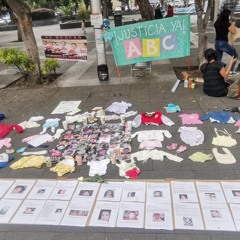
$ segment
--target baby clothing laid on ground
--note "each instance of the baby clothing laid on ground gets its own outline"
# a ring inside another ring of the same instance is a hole
[[[74,162],[74,160],[72,159],[65,159],[67,160],[62,160],[62,161],[56,164],[57,165],[51,168],[50,169],[51,172],[56,172],[58,176],[62,176],[66,174],[67,173],[71,173],[75,171]]]
[[[10,159],[8,154],[6,153],[1,153],[0,156],[0,168],[3,168],[7,166],[9,162],[10,161],[14,159]]]
[[[164,136],[168,138],[170,138],[172,137],[171,133],[167,130],[151,130],[147,131],[140,131],[135,133],[131,135],[131,139],[137,136],[138,143],[139,142],[150,140],[157,140],[162,141],[164,140]]]
[[[240,127],[240,120],[239,120],[233,125],[239,127]]]
[[[182,114],[178,116],[182,119],[182,123],[183,125],[196,124],[202,124],[204,123],[200,120],[199,119],[199,114],[194,113],[192,114]]]
[[[217,161],[218,162],[222,164],[232,164],[236,162],[236,160],[234,156],[232,154],[229,149],[225,148],[222,148],[222,150],[226,153],[224,154],[220,154],[217,149],[218,148],[213,148],[212,151]]]
[[[119,164],[116,164],[117,167],[119,167],[119,176],[127,178],[130,178],[132,172],[130,171],[135,171],[138,176],[140,173],[140,169],[136,166],[135,162],[129,162],[129,163],[125,161],[123,161]],[[128,171],[128,175],[126,174]],[[129,175],[130,172],[130,177]]]
[[[196,146],[202,144],[204,140],[204,133],[200,130],[196,128],[198,127],[186,127],[184,126],[179,128],[178,132],[180,132],[180,137],[184,143],[189,144],[191,146]]]
[[[201,121],[204,121],[210,119],[211,122],[214,123],[222,123],[220,124],[234,123],[240,119],[237,115],[223,111],[219,111],[221,112],[211,112],[201,117],[200,118]]]
[[[133,116],[137,114],[137,111],[131,111],[127,112],[121,115],[122,116],[126,118],[131,117],[129,116]]]
[[[88,165],[90,166],[89,172],[89,176],[93,177],[94,175],[98,174],[100,176],[107,174],[106,173],[108,163],[109,165],[110,159],[103,159],[105,160],[97,161],[88,161],[87,164]]]
[[[142,150],[144,151],[139,151],[135,153],[131,154],[131,159],[133,162],[135,157],[138,161],[147,161],[148,159],[157,160],[163,161],[164,160],[164,156],[168,158],[168,159],[173,161],[180,162],[184,159],[172,154],[170,154],[160,150]]]
[[[211,160],[213,159],[213,155],[211,154],[206,154],[201,152],[197,152],[188,157],[189,159],[195,162],[200,162],[202,163],[206,161]]]
[[[13,139],[9,138],[5,138],[5,139],[0,140],[0,149],[4,146],[6,146],[8,148],[12,146],[11,141]]]
[[[165,125],[170,126],[176,125],[175,124],[171,119],[166,116],[162,114],[162,121]]]
[[[171,103],[170,102],[166,108],[166,112],[169,113],[181,112],[181,110],[179,106]]]
[[[60,125],[59,124],[60,119],[58,118],[54,118],[56,119],[47,119],[45,125],[44,123],[42,132],[39,133],[42,134],[46,133],[47,129],[50,128],[51,128],[51,132],[52,132],[54,133],[56,128]]]
[[[141,142],[140,147],[139,145],[139,149],[143,149],[150,150],[157,148],[162,148],[162,142],[157,140],[152,140],[154,141],[145,141]]]
[[[225,131],[218,130],[215,128],[214,127],[215,132],[217,136],[218,137],[214,137],[212,141],[212,144],[217,146],[230,147],[235,146],[237,145],[237,141],[230,136],[232,135],[228,133],[226,129],[223,130]],[[218,132],[221,132],[222,133],[226,135],[219,135]]]
[[[48,153],[47,150],[43,150],[39,151],[31,152],[26,152],[26,151],[22,153],[23,156],[30,155],[44,155]]]
[[[141,113],[141,120],[143,124],[148,125],[158,125],[163,123],[161,118],[162,114],[161,112],[145,112]]]
[[[133,119],[132,123],[132,127],[137,128],[141,125],[141,115],[139,114]]]
[[[17,161],[10,166],[11,169],[15,169],[28,168],[41,168],[43,164],[47,162],[47,160],[45,156],[38,156],[30,155],[32,156],[24,157],[22,158]]]
[[[26,129],[27,128],[33,128],[38,127],[41,125],[37,123],[39,121],[44,119],[44,117],[42,116],[33,116],[35,117],[31,117],[28,121],[25,121],[19,124],[21,126]]]
[[[11,124],[7,125],[3,124],[0,124],[0,138],[4,138],[6,136],[13,130],[14,130],[18,133],[22,133],[24,130],[20,125],[16,124]]]
[[[52,136],[50,134],[46,133],[47,134],[43,134],[35,135],[31,136],[22,140],[22,142],[26,142],[31,145],[35,147],[37,147],[43,144],[43,143],[50,142],[53,140]]]
[[[106,110],[106,111],[111,112],[113,112],[117,114],[122,114],[126,113],[127,109],[133,106],[132,105],[131,103],[127,103],[123,101],[121,102],[115,102],[110,105]]]

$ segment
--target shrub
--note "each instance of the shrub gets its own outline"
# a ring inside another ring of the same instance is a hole
[[[79,19],[84,20],[82,19],[87,20],[91,19],[90,18],[91,12],[91,10],[87,10],[84,4],[81,4],[80,6],[77,14]]]
[[[38,9],[32,10],[32,18],[33,22],[35,20],[40,20],[51,19],[55,18],[55,11],[51,9],[44,8],[40,8]]]
[[[43,76],[49,80],[53,80],[53,73],[55,78],[56,78],[56,69],[61,67],[60,66],[59,61],[57,59],[49,58],[44,61],[42,69],[41,68]]]
[[[15,66],[18,70],[25,78],[26,79],[30,72],[34,69],[34,65],[31,61],[28,55],[24,52],[17,49],[11,48],[7,49],[0,49],[0,60],[4,63],[11,66]]]
[[[59,8],[59,12],[63,15],[72,16],[73,14],[73,8],[70,4],[70,6],[63,6]]]

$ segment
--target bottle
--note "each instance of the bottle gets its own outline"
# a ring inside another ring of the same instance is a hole
[[[195,88],[195,84],[194,81],[191,85],[191,88],[194,89]]]
[[[188,88],[188,80],[186,78],[184,81],[184,88]]]

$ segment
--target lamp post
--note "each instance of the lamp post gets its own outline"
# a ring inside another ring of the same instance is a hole
[[[100,81],[105,81],[109,79],[107,61],[106,61],[105,42],[100,40],[102,35],[103,31],[101,28],[102,23],[98,23],[100,24],[94,25],[95,42],[96,46],[97,57],[98,65],[97,71],[98,73],[98,77]],[[101,14],[101,7],[100,0],[91,0],[91,6],[92,14]]]

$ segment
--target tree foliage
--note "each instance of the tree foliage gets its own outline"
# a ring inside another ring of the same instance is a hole
[[[4,63],[8,65],[16,67],[19,72],[27,79],[28,76],[32,70],[33,70],[34,66],[31,62],[31,61],[28,55],[24,52],[17,49],[11,48],[7,49],[0,49],[0,60]]]

